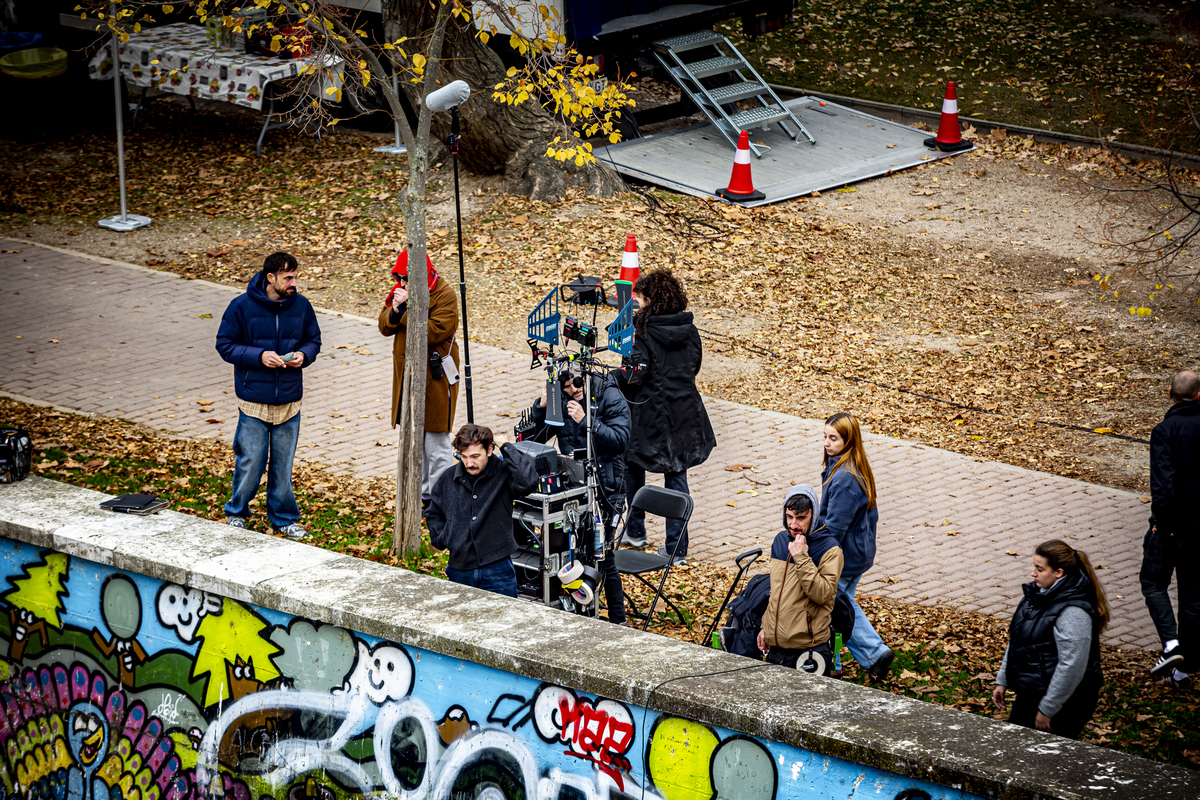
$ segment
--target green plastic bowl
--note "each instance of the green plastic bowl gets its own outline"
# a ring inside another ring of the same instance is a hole
[[[19,78],[33,79],[54,77],[63,74],[68,68],[68,53],[63,49],[44,47],[16,51],[0,58],[0,71],[8,75]]]

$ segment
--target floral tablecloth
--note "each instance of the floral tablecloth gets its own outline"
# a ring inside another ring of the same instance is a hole
[[[266,87],[269,83],[297,76],[300,66],[309,60],[305,57],[285,59],[247,54],[243,51],[210,44],[204,27],[181,23],[148,30],[132,35],[127,43],[118,43],[121,71],[129,85],[153,88],[181,95],[228,102],[254,109],[262,109]],[[110,43],[99,50],[89,63],[89,74],[92,79],[105,80],[111,77],[113,62]],[[340,58],[328,57],[326,63],[331,66],[332,80],[315,81],[308,91],[323,99],[329,99],[324,90],[331,85],[341,86],[342,70]]]

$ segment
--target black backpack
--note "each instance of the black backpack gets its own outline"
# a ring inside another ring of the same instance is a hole
[[[761,620],[769,600],[770,590],[770,575],[763,573],[753,577],[742,591],[729,605],[729,619],[721,634],[722,649],[732,653],[761,660],[763,654],[758,650],[756,637],[761,627]]]
[[[0,426],[0,484],[7,483],[14,483],[23,479],[29,472],[33,453],[32,441],[27,431],[22,428],[16,428]]]

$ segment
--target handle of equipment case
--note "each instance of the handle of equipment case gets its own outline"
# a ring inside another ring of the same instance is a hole
[[[721,616],[735,592],[744,574],[762,554],[762,548],[755,548],[736,557],[735,562],[739,569],[723,602],[714,617],[704,636],[699,639],[697,643],[703,645],[710,642],[715,648],[717,640],[713,638],[715,632]]]

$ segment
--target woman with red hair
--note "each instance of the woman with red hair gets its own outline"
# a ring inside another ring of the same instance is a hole
[[[849,599],[854,612],[853,632],[846,644],[856,661],[875,679],[888,674],[895,654],[882,640],[855,600],[856,589],[863,574],[872,567],[876,551],[876,529],[878,518],[875,481],[868,461],[858,420],[851,414],[840,412],[829,417],[825,424],[821,506],[818,526],[826,526],[844,552],[844,564],[837,588]]]

